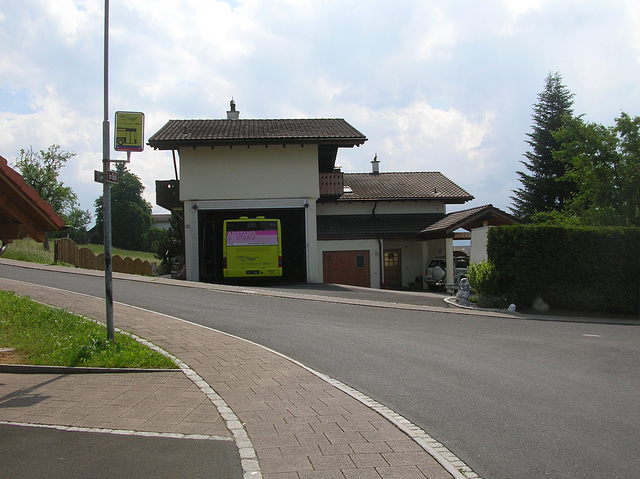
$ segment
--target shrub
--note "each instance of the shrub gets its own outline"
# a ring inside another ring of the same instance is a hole
[[[472,287],[478,295],[496,295],[498,292],[498,273],[495,265],[491,262],[487,262],[483,260],[482,262],[469,264],[467,276]]]
[[[486,308],[506,308],[509,304],[507,298],[500,294],[499,289],[499,274],[493,262],[487,262],[483,260],[482,262],[469,264],[467,276],[472,287],[475,291],[477,295],[477,305]]]
[[[563,227],[543,225],[513,225],[496,227],[489,230],[487,248],[488,257],[498,271],[497,288],[522,310],[532,306],[536,298],[540,297],[553,308],[618,313],[640,313],[640,296],[636,293],[640,282],[640,257],[637,253],[637,246],[640,241],[640,228],[604,227]]]

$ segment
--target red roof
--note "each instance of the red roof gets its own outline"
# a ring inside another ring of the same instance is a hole
[[[23,238],[27,235],[40,242],[44,241],[46,231],[59,231],[65,224],[63,219],[55,213],[52,207],[38,195],[34,189],[25,183],[21,175],[9,167],[6,159],[0,156],[0,241],[9,242],[15,239]]]

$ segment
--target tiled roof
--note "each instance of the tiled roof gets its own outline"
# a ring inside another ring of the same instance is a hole
[[[318,240],[352,239],[375,238],[385,239],[407,237],[415,237],[425,228],[443,218],[443,214],[434,213],[428,214],[386,215],[349,215],[317,216]]]
[[[485,220],[488,225],[500,225],[517,224],[519,221],[511,215],[497,208],[490,204],[450,213],[443,218],[421,231],[421,237],[427,239],[437,237],[449,236],[456,230],[462,228],[469,230],[475,228],[483,226]]]
[[[367,138],[343,119],[241,119],[233,120],[211,119],[201,120],[170,120],[148,140],[148,144],[154,148],[165,149],[171,149],[183,146],[199,146],[265,144],[288,144],[307,143],[328,144],[347,147],[364,144]]]
[[[442,200],[451,203],[462,203],[472,200],[474,197],[439,172],[390,172],[377,174],[369,173],[344,173],[344,180],[345,191],[349,187],[351,192],[345,192],[338,201],[354,200]]]
[[[9,241],[22,238],[27,234],[38,241],[43,242],[45,231],[57,231],[65,224],[64,220],[57,215],[49,204],[41,198],[34,189],[25,183],[21,175],[8,166],[7,160],[0,156],[0,240]]]

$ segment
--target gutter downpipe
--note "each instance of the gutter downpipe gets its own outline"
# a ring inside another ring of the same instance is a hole
[[[177,182],[179,180],[178,175],[177,163],[176,158],[175,149],[172,149],[173,162],[174,166],[175,178]]]

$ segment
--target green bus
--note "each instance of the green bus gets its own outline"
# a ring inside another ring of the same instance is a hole
[[[271,277],[282,277],[282,258],[281,225],[279,219],[269,219],[259,216],[255,218],[242,217],[235,219],[225,220],[223,224],[223,277],[228,278]]]

